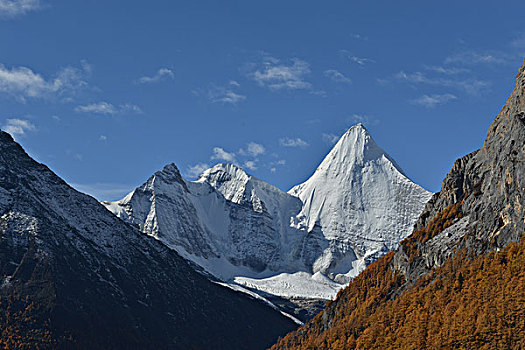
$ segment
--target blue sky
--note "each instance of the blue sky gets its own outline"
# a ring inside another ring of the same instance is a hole
[[[454,1],[433,2],[399,1],[147,1],[0,0],[0,128],[11,132],[29,153],[75,186],[103,200],[118,199],[167,163],[174,162],[185,176],[193,179],[199,171],[222,161],[234,161],[250,173],[285,190],[307,179],[330,149],[333,141],[355,123],[362,122],[380,145],[398,162],[410,178],[430,191],[439,191],[443,177],[457,158],[480,147],[489,125],[513,88],[516,71],[525,57],[524,2]]]

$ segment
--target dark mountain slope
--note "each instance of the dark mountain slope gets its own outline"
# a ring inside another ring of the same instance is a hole
[[[0,132],[0,273],[3,278],[0,284],[2,344],[11,347],[25,343],[32,347],[46,343],[53,347],[110,348],[200,348],[220,349],[243,348],[247,349],[260,348],[270,344],[280,335],[295,328],[292,321],[265,305],[244,295],[215,284],[193,271],[181,257],[158,242],[126,224],[108,211],[94,199],[73,189],[46,167],[32,160],[8,133]]]
[[[524,347],[525,311],[524,277],[525,191],[525,63],[519,70],[516,86],[503,108],[490,127],[482,149],[458,160],[443,182],[442,190],[430,200],[418,221],[412,235],[402,242],[400,248],[374,263],[359,276],[321,313],[303,327],[278,342],[273,349],[414,348],[497,348],[519,349]]]

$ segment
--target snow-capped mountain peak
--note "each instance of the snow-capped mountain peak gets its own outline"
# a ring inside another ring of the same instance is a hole
[[[375,143],[370,134],[362,124],[356,124],[343,135],[310,178],[303,183],[291,189],[289,193],[300,198],[304,205],[295,223],[296,227],[305,227],[311,232],[317,225],[326,237],[337,240],[360,242],[352,248],[359,257],[386,250],[394,249],[402,238],[408,234],[423,205],[427,202],[431,194],[409,180],[391,157]]]
[[[162,241],[218,278],[277,295],[328,298],[372,261],[392,249],[407,236],[430,194],[407,178],[396,163],[375,142],[361,123],[349,129],[340,139],[310,178],[287,193],[249,174],[235,164],[219,164],[203,172],[196,181],[192,182],[183,179],[175,165],[169,164],[155,174],[145,183],[119,202],[103,204],[122,218],[137,225],[145,232]]]
[[[397,164],[383,149],[379,147],[363,124],[359,123],[344,133],[316,170],[316,173],[323,174],[322,177],[334,177],[343,176],[354,167],[362,167],[366,162],[386,158],[400,173],[404,173]],[[292,190],[290,194],[294,194]]]

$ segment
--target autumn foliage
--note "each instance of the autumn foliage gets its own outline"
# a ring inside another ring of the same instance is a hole
[[[51,349],[56,347],[57,343],[49,329],[45,321],[41,320],[39,306],[28,298],[23,298],[11,295],[0,300],[0,349]]]
[[[379,260],[368,268],[349,285],[327,309],[302,328],[280,340],[272,349],[525,349],[525,238],[518,243],[511,243],[502,251],[490,253],[484,256],[472,257],[462,252],[447,261],[444,265],[423,277],[398,296],[392,294],[396,286],[400,286],[403,279],[389,267],[392,253]]]

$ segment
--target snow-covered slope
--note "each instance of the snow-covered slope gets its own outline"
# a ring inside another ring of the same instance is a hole
[[[311,178],[287,193],[248,174],[238,166],[231,164],[219,164],[205,171],[193,182],[183,179],[175,165],[171,164],[155,174],[144,184],[117,202],[103,204],[121,218],[160,240],[219,279],[283,297],[332,298],[343,285],[365,268],[367,264],[396,247],[400,240],[407,236],[430,194],[409,180],[390,157],[376,145],[364,127],[359,124],[345,133]]]

